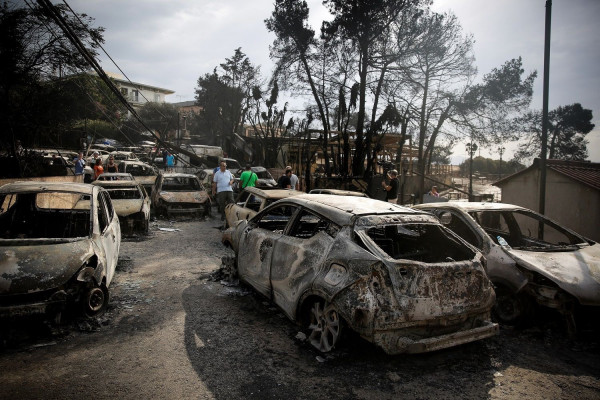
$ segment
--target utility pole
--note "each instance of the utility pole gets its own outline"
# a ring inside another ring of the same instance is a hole
[[[502,157],[505,150],[505,148],[501,146],[498,150],[499,152],[500,159],[499,164],[499,179],[502,179]]]
[[[467,143],[466,148],[469,153],[470,161],[469,183],[469,202],[473,201],[473,157],[478,148],[477,144],[476,144],[472,142],[471,143]]]
[[[549,77],[550,53],[551,21],[552,0],[546,0],[545,27],[544,67],[543,88],[543,105],[542,128],[540,166],[539,199],[539,213],[544,215],[545,211],[546,172],[547,142],[548,118]]]

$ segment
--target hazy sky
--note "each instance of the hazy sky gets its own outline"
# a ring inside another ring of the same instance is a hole
[[[77,12],[87,14],[95,18],[95,25],[106,27],[104,48],[132,81],[158,86],[176,91],[166,99],[170,102],[193,100],[198,77],[211,71],[240,47],[254,65],[260,65],[264,77],[270,74],[269,46],[275,37],[265,29],[264,21],[274,8],[271,0],[68,0],[68,4]],[[600,162],[600,25],[600,0],[554,0],[552,6],[552,28],[549,109],[576,102],[593,111],[596,128],[588,135],[590,160]],[[536,81],[532,108],[541,109],[544,41],[545,0],[434,0],[435,11],[451,10],[459,19],[465,32],[474,34],[476,63],[481,76],[514,57],[522,56],[526,74],[536,69],[539,75]],[[321,21],[330,17],[319,0],[308,0],[312,23],[317,31]],[[116,67],[103,55],[101,64],[106,71],[117,72]],[[457,146],[454,154],[459,157],[465,154],[464,146]],[[494,148],[493,157],[498,158]],[[485,150],[482,155],[489,156]]]

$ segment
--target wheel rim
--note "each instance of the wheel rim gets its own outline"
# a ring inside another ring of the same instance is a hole
[[[520,301],[517,296],[507,293],[503,291],[499,291],[500,293],[497,292],[497,297],[496,304],[494,308],[495,313],[500,321],[506,323],[514,323],[519,320],[523,313],[522,305]]]
[[[341,332],[341,323],[338,312],[331,305],[324,307],[319,301],[313,304],[310,313],[310,319],[309,328],[310,334],[309,341],[315,348],[322,352],[328,352],[332,350],[338,342]]]
[[[91,290],[88,295],[88,300],[87,305],[88,309],[91,313],[95,313],[99,312],[103,308],[105,301],[105,297],[104,293],[100,288],[96,287]]]

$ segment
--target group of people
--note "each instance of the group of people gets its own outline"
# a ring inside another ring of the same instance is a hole
[[[235,178],[231,172],[227,169],[227,165],[225,161],[221,161],[218,169],[213,170],[212,195],[216,197],[219,210],[221,214],[221,220],[225,220],[225,215],[224,211],[227,204],[234,202],[233,195],[233,185]],[[284,189],[299,190],[299,180],[296,174],[294,174],[291,167],[287,166],[284,174],[278,179],[278,187]],[[258,177],[256,173],[252,171],[250,164],[247,164],[244,171],[240,174],[240,191],[247,187],[255,187]]]
[[[398,172],[393,169],[387,172],[387,177],[390,179],[388,184],[384,178],[382,181],[382,186],[386,192],[386,200],[391,203],[398,204],[398,189],[399,187]],[[432,186],[432,187],[429,193],[430,196],[439,197],[440,195],[437,190],[437,186]]]
[[[105,168],[103,164],[102,158],[98,152],[92,152],[92,158],[90,167],[92,168],[94,172],[92,180],[96,180],[99,176],[105,172],[114,173],[118,172],[118,168],[113,156],[109,156],[108,161]],[[83,153],[79,152],[77,157],[74,159],[75,171],[75,175],[83,175],[86,164],[86,162],[83,157]]]
[[[297,175],[293,173],[291,166],[287,166],[283,175],[279,178],[278,183],[278,188],[286,189],[299,190],[299,180]]]

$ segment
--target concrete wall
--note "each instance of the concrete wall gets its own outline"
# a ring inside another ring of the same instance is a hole
[[[547,170],[545,215],[567,227],[583,235],[596,241],[600,241],[600,192],[586,185],[577,182],[549,169]],[[539,205],[538,170],[532,170],[515,177],[502,186],[502,202],[519,205],[537,211]]]

